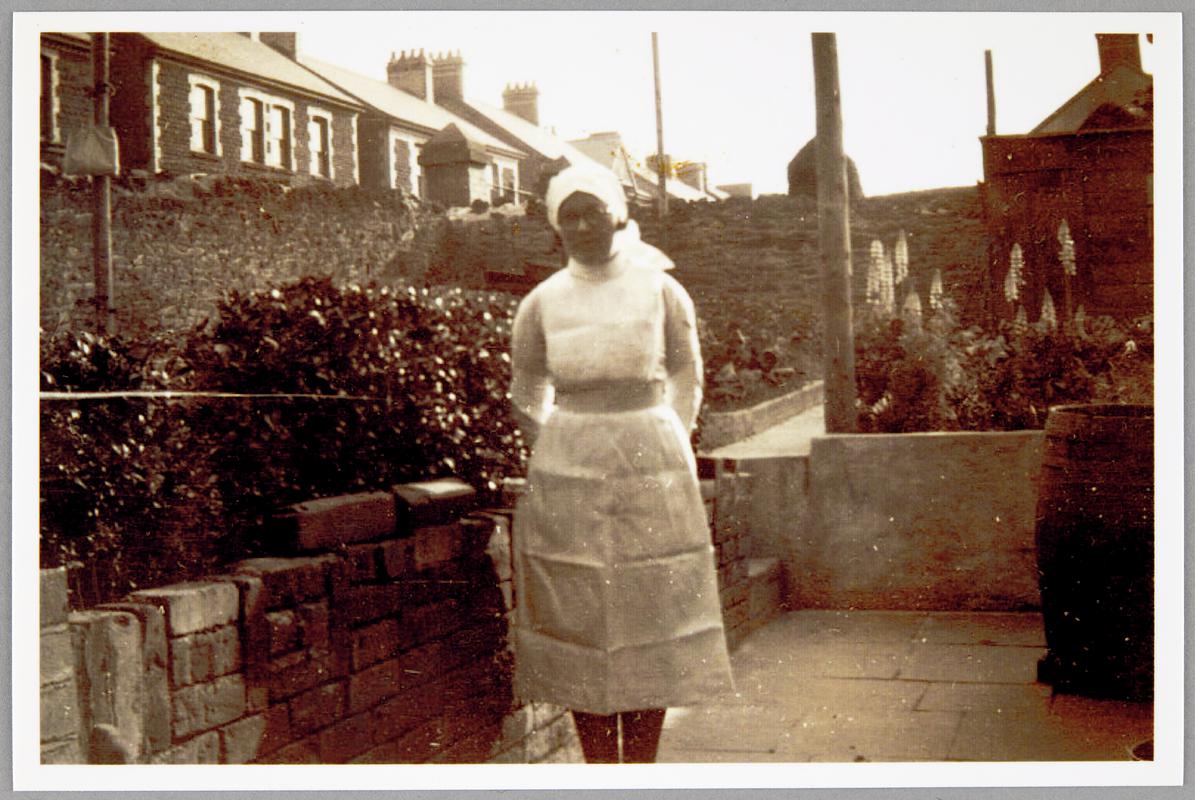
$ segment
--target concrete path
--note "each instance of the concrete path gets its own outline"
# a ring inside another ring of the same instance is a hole
[[[824,407],[820,404],[750,437],[702,454],[714,458],[731,458],[736,459],[790,456],[807,456],[810,451],[810,439],[824,434]]]
[[[659,755],[660,762],[773,762],[1130,760],[1130,748],[1152,737],[1152,705],[1052,694],[1049,686],[1035,682],[1037,660],[1045,651],[1041,616],[1033,613],[911,612],[806,610],[788,613],[750,635],[731,656],[738,693],[699,708],[669,709]]]

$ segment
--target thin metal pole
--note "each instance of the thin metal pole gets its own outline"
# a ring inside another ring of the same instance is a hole
[[[815,85],[818,210],[824,318],[823,362],[825,394],[825,428],[828,433],[847,433],[856,431],[854,349],[850,281],[851,258],[849,208],[842,136],[842,124],[835,33],[812,33],[811,37]]]
[[[93,209],[92,222],[93,244],[93,266],[97,328],[102,334],[111,335],[115,332],[115,322],[111,306],[113,283],[111,251],[111,181],[108,175],[93,175]],[[94,96],[93,117],[95,125],[106,128],[109,124],[110,96],[109,91],[109,33],[92,33],[92,57]]]
[[[657,154],[658,186],[659,198],[657,206],[658,217],[662,223],[666,219],[668,212],[668,199],[666,189],[666,172],[668,167],[666,163],[664,146],[660,71],[659,62],[658,34],[654,31],[651,35],[652,44],[655,96],[655,101],[657,136]]]
[[[996,136],[996,109],[994,89],[994,79],[992,55],[992,50],[985,50],[985,63],[987,102],[987,136]]]

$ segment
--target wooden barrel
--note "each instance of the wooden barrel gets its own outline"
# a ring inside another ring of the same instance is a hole
[[[1140,700],[1153,697],[1154,528],[1153,407],[1115,404],[1052,407],[1047,419],[1045,447],[1039,485],[1035,536],[1044,623],[1048,652],[1039,665],[1039,680],[1053,684],[1056,691],[1099,697]]]

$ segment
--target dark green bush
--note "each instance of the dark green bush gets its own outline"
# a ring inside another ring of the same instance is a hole
[[[42,401],[43,564],[76,560],[105,568],[93,581],[95,600],[115,597],[135,586],[192,576],[267,546],[264,523],[276,508],[308,498],[390,487],[393,483],[447,475],[461,476],[485,495],[497,492],[504,477],[522,473],[526,453],[510,413],[508,341],[514,299],[498,294],[333,285],[330,279],[308,279],[268,292],[228,296],[220,305],[219,321],[192,329],[171,352],[156,352],[151,361],[137,362],[125,344],[87,336],[43,341],[43,389],[76,390],[184,389],[201,397]]]
[[[85,567],[75,586],[90,603],[110,599],[129,589],[162,582],[179,575],[200,573],[219,562],[223,506],[214,475],[204,457],[205,439],[192,429],[187,403],[132,396],[89,400],[43,399],[40,410],[41,560],[43,567],[78,562]],[[176,388],[171,376],[132,357],[126,343],[84,333],[77,336],[61,335],[42,343],[42,389],[48,391],[91,392]]]

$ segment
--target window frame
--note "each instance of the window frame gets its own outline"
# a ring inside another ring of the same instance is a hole
[[[49,144],[62,144],[62,138],[59,120],[61,111],[60,88],[59,53],[43,47],[40,51],[39,68],[39,86],[42,86],[43,91],[39,91],[39,141]],[[44,79],[48,62],[50,83],[48,96],[44,92]],[[44,124],[48,116],[49,130],[47,131]]]
[[[333,134],[333,117],[332,113],[320,107],[310,106],[307,111],[308,117],[308,145],[309,167],[308,171],[312,176],[333,181],[335,177]],[[321,122],[325,138],[323,142],[319,142],[316,134],[320,131]],[[326,158],[326,172],[320,168]],[[326,147],[322,151],[319,147],[320,143]]]
[[[390,189],[401,188],[419,198],[425,198],[425,179],[423,169],[418,159],[421,150],[426,140],[421,141],[410,134],[391,128],[389,134],[389,148],[388,152],[390,157],[389,183]],[[397,141],[403,141],[407,143],[409,183],[406,187],[400,187],[398,181],[398,167],[395,156]]]
[[[220,82],[210,76],[197,73],[192,73],[188,75],[191,134],[190,147],[193,154],[221,157],[223,153],[222,142],[222,126],[220,116]],[[196,115],[195,101],[197,89],[210,94],[210,106],[204,109],[205,114],[211,113],[210,119]],[[209,129],[212,140],[212,149],[207,149],[205,138]],[[198,138],[196,135],[196,127],[198,123],[202,132]]]
[[[243,87],[238,90],[240,106],[242,142],[241,163],[291,173],[295,172],[295,136],[296,119],[294,102],[253,88]],[[279,121],[284,123],[285,131],[275,131],[275,113],[278,109],[284,111]],[[254,123],[261,123],[259,128],[250,127],[246,115],[246,107],[254,110]],[[261,152],[261,159],[256,158],[259,145]],[[246,148],[246,136],[250,137]]]

